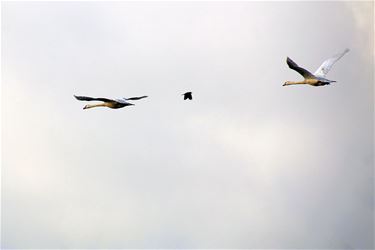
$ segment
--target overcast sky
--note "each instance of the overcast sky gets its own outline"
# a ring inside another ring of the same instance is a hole
[[[277,248],[374,249],[373,72],[374,61],[373,2],[53,2],[2,2],[2,77],[1,81],[2,127],[2,248]],[[287,80],[299,80],[302,76],[288,68],[285,62],[287,56],[313,72],[324,60],[346,48],[351,50],[333,68],[326,78],[338,81],[330,86],[281,86]],[[104,108],[81,110],[86,103],[75,100],[73,94],[100,97],[125,97],[146,95],[150,98],[137,101],[135,106],[115,110]],[[181,93],[193,91],[193,101],[183,101]]]

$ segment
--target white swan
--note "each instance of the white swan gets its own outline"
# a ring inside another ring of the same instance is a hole
[[[85,105],[83,109],[87,109],[97,107],[106,107],[114,109],[122,108],[127,106],[136,105],[126,101],[131,100],[138,100],[148,97],[146,96],[135,97],[127,98],[114,99],[102,98],[96,98],[84,96],[77,96],[73,95],[77,100],[84,101],[100,101],[103,103],[95,104],[89,104]]]
[[[284,86],[300,84],[308,84],[314,86],[321,86],[330,84],[332,82],[336,82],[336,81],[325,79],[326,75],[330,70],[335,63],[348,52],[349,52],[349,49],[345,49],[344,51],[324,61],[322,65],[318,68],[314,74],[311,73],[307,70],[303,68],[298,66],[293,60],[288,57],[287,58],[287,63],[289,67],[290,68],[296,71],[301,74],[304,78],[304,80],[302,81],[287,81],[282,85]]]

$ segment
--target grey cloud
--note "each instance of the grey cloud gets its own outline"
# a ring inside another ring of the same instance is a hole
[[[365,40],[372,26],[373,12],[368,3],[314,2],[236,2],[154,2],[59,2],[7,2],[2,4],[2,177],[2,248],[315,248],[338,249],[348,247],[373,249],[374,180],[373,165],[373,37]],[[316,69],[323,60],[346,47],[352,50],[334,66],[328,77],[339,82],[327,87],[281,87],[283,81],[297,79],[299,75],[289,69],[285,62],[287,56],[309,69]],[[82,110],[83,104],[73,99],[73,94],[115,97],[138,95],[150,95],[133,106],[122,110]],[[183,102],[180,95],[186,91],[193,91],[193,102]]]

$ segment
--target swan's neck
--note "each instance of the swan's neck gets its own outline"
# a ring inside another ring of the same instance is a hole
[[[98,104],[88,104],[82,109],[87,109],[97,107],[107,107],[107,103],[100,103]]]
[[[288,81],[284,83],[284,86],[291,85],[306,84],[308,83],[304,80],[302,81]]]

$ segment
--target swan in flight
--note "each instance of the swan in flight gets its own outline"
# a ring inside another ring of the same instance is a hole
[[[324,61],[320,67],[314,73],[314,74],[311,73],[307,70],[297,65],[293,60],[288,57],[287,58],[287,63],[289,67],[290,68],[296,71],[304,77],[304,81],[287,81],[282,85],[284,86],[300,84],[308,84],[314,86],[319,86],[328,85],[332,82],[336,82],[337,81],[329,80],[325,78],[327,74],[335,63],[348,52],[349,52],[349,49],[345,49],[344,51]]]
[[[97,98],[82,96],[77,96],[73,95],[77,100],[84,101],[100,101],[103,103],[95,104],[89,104],[85,105],[83,109],[87,109],[97,107],[106,107],[114,109],[122,108],[127,106],[136,105],[128,102],[130,100],[139,100],[147,97],[149,96],[145,96],[126,98],[115,99],[101,98]]]
[[[184,100],[188,100],[186,99],[192,100],[192,92],[187,92],[181,95],[185,96],[184,97]]]

